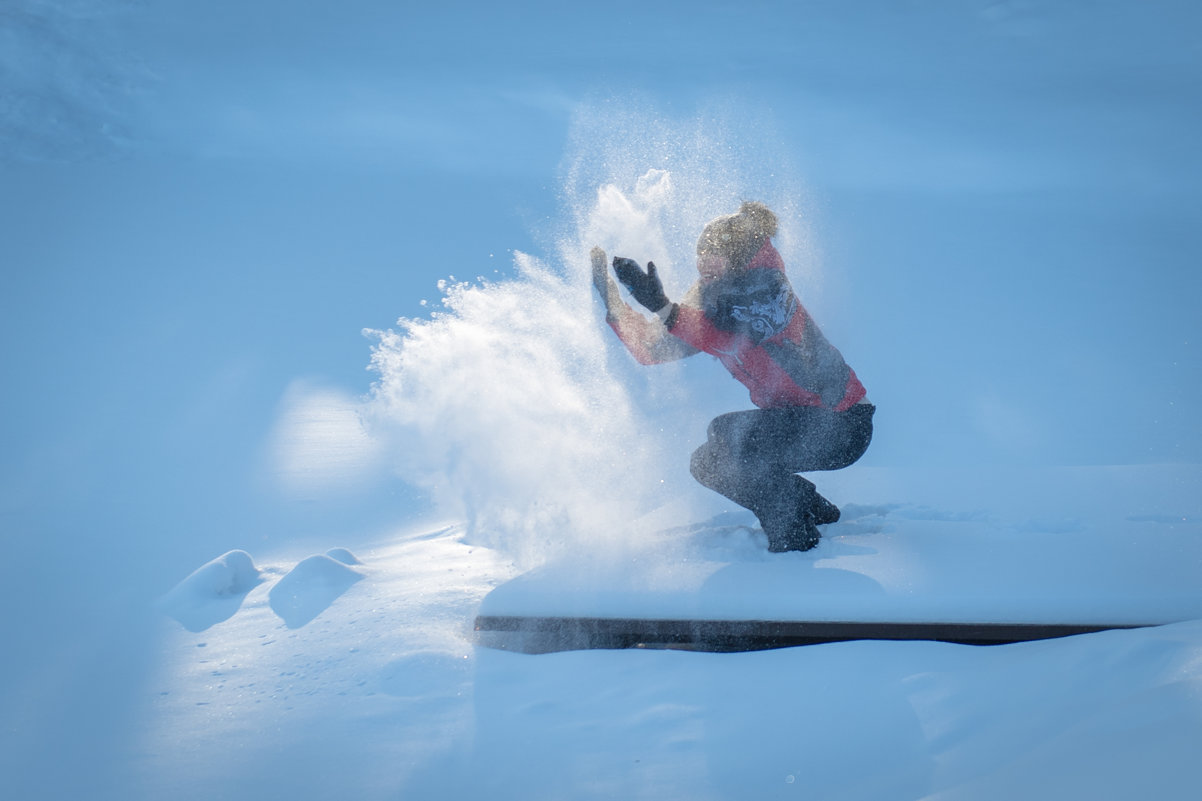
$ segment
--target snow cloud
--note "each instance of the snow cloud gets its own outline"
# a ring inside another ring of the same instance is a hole
[[[376,340],[371,366],[379,376],[364,410],[365,420],[406,479],[426,489],[442,507],[466,519],[474,537],[531,561],[542,561],[567,544],[601,545],[646,533],[638,518],[698,490],[687,474],[688,457],[712,415],[703,400],[716,394],[677,366],[637,368],[606,325],[591,285],[588,252],[596,244],[611,253],[658,263],[670,293],[678,296],[695,280],[694,241],[706,220],[735,209],[742,199],[766,199],[788,222],[779,240],[786,254],[799,257],[808,238],[798,219],[800,193],[779,160],[727,147],[721,133],[728,129],[719,113],[683,125],[630,111],[583,109],[565,168],[565,218],[554,245],[555,261],[516,253],[514,277],[492,282],[446,282],[441,308],[426,319],[401,319],[396,330],[365,332]],[[725,387],[733,384],[724,374],[712,373]]]
[[[529,557],[554,542],[607,529],[606,514],[636,508],[648,461],[639,444],[648,440],[626,389],[605,369],[605,332],[586,306],[587,298],[564,277],[529,255],[517,255],[518,278],[494,284],[448,286],[442,310],[426,320],[401,320],[399,331],[370,331],[377,340],[372,365],[379,375],[367,411],[373,433],[387,441],[403,476],[429,491],[440,505],[467,517],[474,534]]]

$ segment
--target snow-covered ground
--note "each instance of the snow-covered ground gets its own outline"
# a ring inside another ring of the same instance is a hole
[[[819,548],[804,554],[768,555],[755,526],[698,523],[631,550],[582,553],[565,563],[542,566],[543,581],[527,582],[507,557],[466,537],[461,525],[406,532],[317,554],[264,554],[256,564],[238,551],[197,569],[163,600],[165,660],[145,688],[146,726],[131,755],[145,797],[198,798],[685,798],[1194,799],[1200,786],[1195,754],[1202,739],[1202,618],[1202,523],[1196,467],[1059,470],[1056,505],[984,506],[1001,482],[968,499],[953,477],[849,470],[832,495],[854,492],[862,508],[827,529]],[[477,646],[472,640],[472,617],[493,591],[506,611],[579,612],[676,616],[688,602],[755,615],[805,597],[830,607],[831,595],[804,591],[811,581],[868,619],[887,619],[897,602],[926,595],[952,617],[991,607],[996,618],[1063,620],[1112,615],[1170,625],[1003,646],[861,642],[725,654],[638,649],[524,655]],[[692,584],[699,569],[719,588],[707,595]],[[898,502],[917,482],[928,488],[918,502]],[[868,576],[892,581],[886,592]]]
[[[998,474],[979,469],[958,472],[861,467],[814,477],[831,497],[842,500],[843,519],[827,528],[827,537],[818,553],[770,554],[753,514],[737,508],[685,525],[649,531],[615,549],[584,548],[527,572],[488,596],[480,612],[487,615],[653,618],[672,620],[855,621],[1133,625],[1202,618],[1202,501],[1192,498],[1192,489],[1202,483],[1202,468],[1193,465],[1028,469]],[[690,512],[677,506],[658,510],[633,526],[687,518]]]

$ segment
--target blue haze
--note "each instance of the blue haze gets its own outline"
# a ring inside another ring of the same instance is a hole
[[[426,314],[440,278],[509,275],[514,249],[552,258],[561,218],[562,161],[579,111],[634,108],[690,126],[717,105],[746,121],[750,143],[769,139],[799,173],[815,217],[823,280],[813,309],[878,403],[878,437],[865,463],[994,465],[1192,462],[1202,459],[1200,360],[1202,56],[1197,40],[1201,13],[1192,2],[1034,2],[567,3],[211,2],[164,3],[8,0],[0,10],[0,361],[0,532],[10,568],[4,608],[38,607],[5,621],[7,647],[38,659],[6,663],[0,693],[51,693],[36,677],[49,664],[66,677],[54,690],[97,705],[103,722],[150,661],[140,629],[118,622],[212,556],[232,548],[270,547],[311,535],[374,530],[424,513],[421,495],[388,479],[301,505],[274,493],[264,478],[266,443],[289,385],[300,379],[359,395],[369,388],[367,329]],[[31,749],[54,740],[54,715],[28,734]],[[77,732],[63,753],[93,748],[92,732]],[[74,673],[82,650],[99,674]],[[89,689],[108,682],[114,698],[95,700]]]

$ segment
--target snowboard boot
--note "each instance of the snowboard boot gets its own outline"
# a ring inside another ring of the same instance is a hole
[[[801,551],[810,550],[818,544],[821,535],[816,527],[815,502],[818,497],[813,484],[795,473],[788,478],[787,490],[781,491],[776,502],[768,509],[763,510],[767,514],[759,514],[761,525],[769,540],[769,552]]]
[[[840,509],[817,492],[814,484],[801,476],[796,476],[802,488],[800,495],[802,504],[807,505],[816,525],[823,525],[837,522],[840,518]]]
[[[793,481],[797,491],[795,497],[785,509],[761,519],[761,525],[769,541],[769,552],[806,551],[816,546],[821,536],[816,526],[837,522],[841,516],[839,508],[817,492],[813,483],[799,476],[794,476]]]
[[[820,525],[835,523],[840,519],[840,511],[837,506],[816,492],[815,491],[814,499],[810,506],[810,510],[814,518],[815,524]]]
[[[813,514],[807,510],[797,509],[795,514],[785,519],[762,521],[762,527],[768,538],[768,551],[776,553],[791,551],[807,551],[815,547],[820,539],[820,534],[817,530]]]

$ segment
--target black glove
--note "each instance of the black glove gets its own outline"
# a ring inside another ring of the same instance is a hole
[[[652,312],[657,312],[669,303],[653,262],[649,262],[645,274],[637,262],[627,258],[614,257],[613,266],[618,279],[630,292],[637,302]]]

